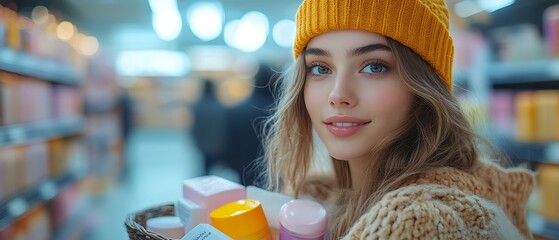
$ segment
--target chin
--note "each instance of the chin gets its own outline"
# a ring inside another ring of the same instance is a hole
[[[359,157],[360,157],[355,154],[355,152],[349,151],[338,151],[340,152],[334,151],[329,151],[329,155],[334,158],[338,160],[350,161]]]

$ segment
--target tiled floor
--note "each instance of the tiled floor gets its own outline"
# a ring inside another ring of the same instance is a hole
[[[123,224],[127,214],[147,208],[173,202],[180,197],[182,180],[202,175],[203,164],[198,150],[194,147],[188,134],[182,130],[138,130],[131,135],[129,143],[128,170],[120,182],[114,185],[106,192],[96,198],[94,202],[95,216],[96,223],[87,235],[87,239],[97,240],[129,239]]]

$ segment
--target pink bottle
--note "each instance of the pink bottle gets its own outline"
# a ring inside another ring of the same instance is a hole
[[[280,240],[321,240],[326,238],[324,238],[328,223],[326,210],[320,204],[310,200],[296,199],[297,200],[292,200],[286,203],[281,207],[279,215],[280,231]]]
[[[559,56],[559,5],[554,5],[547,8],[544,12],[544,29],[546,37],[548,51],[552,57]]]

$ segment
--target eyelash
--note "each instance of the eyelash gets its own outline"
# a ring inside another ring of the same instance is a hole
[[[310,65],[306,67],[306,73],[309,74],[307,73],[312,73],[312,69],[315,67],[321,67],[329,69],[328,67],[321,63],[316,62],[312,62],[311,64],[310,62]],[[315,75],[317,74],[313,74],[311,75]]]
[[[378,73],[367,73],[370,74],[380,74],[391,70],[391,69],[384,61],[380,60],[372,60],[374,61],[367,62],[361,70],[362,71],[368,66],[379,66],[383,68],[384,68],[384,70]]]
[[[369,74],[380,74],[391,70],[391,69],[384,61],[380,60],[374,60],[368,62],[362,67],[360,71],[363,72],[364,69],[368,66],[379,66],[383,68],[384,70],[378,73],[366,73]],[[311,73],[314,76],[321,75],[319,74],[313,74],[312,71],[314,67],[322,67],[327,69],[330,70],[328,67],[321,63],[317,62],[313,62],[308,66],[306,68],[306,72],[307,74]]]

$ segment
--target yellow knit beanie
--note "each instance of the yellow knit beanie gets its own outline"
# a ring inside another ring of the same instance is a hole
[[[310,39],[319,34],[332,30],[350,29],[357,30],[364,30],[381,34],[389,37],[412,49],[435,68],[438,73],[444,80],[449,88],[452,89],[452,68],[454,48],[452,39],[449,33],[449,19],[448,10],[443,0],[304,0],[297,12],[296,21],[297,27],[294,48],[295,59],[299,56],[308,43]]]

